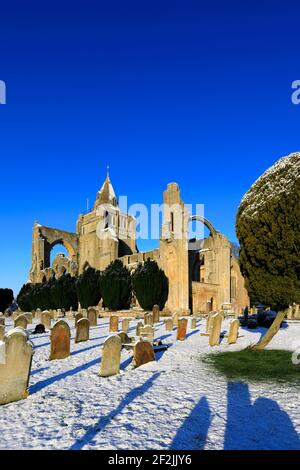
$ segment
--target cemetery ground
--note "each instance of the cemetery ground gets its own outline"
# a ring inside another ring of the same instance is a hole
[[[224,337],[219,346],[208,347],[208,337],[200,334],[205,331],[205,320],[198,319],[195,330],[190,328],[191,324],[189,319],[186,341],[176,341],[176,329],[166,332],[163,318],[156,326],[155,339],[160,339],[169,346],[168,350],[156,353],[156,361],[132,369],[132,353],[123,347],[121,357],[121,374],[106,378],[99,376],[101,359],[101,347],[108,335],[109,318],[98,319],[98,326],[90,327],[90,340],[75,344],[74,322],[67,320],[71,328],[71,355],[65,359],[49,361],[50,347],[49,331],[30,337],[35,347],[27,399],[1,406],[0,411],[0,449],[108,449],[117,450],[160,449],[164,450],[241,449],[300,449],[300,429],[299,382],[264,375],[267,368],[261,369],[259,375],[246,378],[236,373],[230,374],[230,368],[237,368],[249,352],[238,352],[259,339],[266,329],[250,330],[240,327],[237,344],[229,345]],[[276,355],[281,368],[291,364],[292,352],[299,346],[300,323],[290,321],[277,333],[263,354],[272,354],[272,363],[276,370]],[[237,352],[224,367],[224,356],[218,354],[226,351]],[[129,335],[135,336],[136,320],[130,320]],[[222,331],[228,330],[229,319],[222,322]],[[211,353],[216,355],[214,365],[208,358]],[[7,331],[14,326],[10,318],[7,322]],[[27,329],[33,330],[37,321]],[[262,353],[256,352],[253,357]]]

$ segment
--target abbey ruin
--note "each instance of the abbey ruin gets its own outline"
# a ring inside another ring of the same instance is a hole
[[[231,245],[226,236],[217,231],[207,219],[198,215],[190,214],[180,196],[180,189],[176,183],[169,183],[163,194],[163,215],[160,239],[158,248],[147,252],[139,252],[136,243],[136,221],[134,217],[121,211],[109,176],[107,176],[102,188],[98,191],[93,209],[87,213],[79,215],[75,233],[69,232],[43,226],[35,222],[33,229],[32,246],[32,264],[30,272],[30,283],[44,283],[54,275],[58,277],[67,272],[76,277],[89,267],[104,271],[110,262],[118,258],[132,271],[139,262],[143,262],[149,258],[155,260],[164,271],[169,280],[169,296],[165,309],[167,313],[177,311],[182,315],[199,312],[204,312],[226,308],[239,313],[249,302],[247,293],[237,260],[231,251]],[[191,242],[188,238],[188,227],[191,220],[199,220],[209,229],[209,236],[196,241],[191,250]],[[69,255],[67,256],[57,254],[51,265],[50,259],[51,249],[58,244],[63,244]]]

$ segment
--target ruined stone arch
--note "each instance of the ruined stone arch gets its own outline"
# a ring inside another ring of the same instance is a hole
[[[189,217],[188,222],[195,221],[199,221],[203,223],[208,229],[213,237],[215,237],[219,232],[217,231],[209,220],[200,215],[193,215]]]

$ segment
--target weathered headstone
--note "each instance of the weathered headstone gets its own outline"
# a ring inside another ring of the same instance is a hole
[[[59,320],[53,327],[51,331],[51,350],[49,360],[60,359],[64,359],[70,355],[70,329],[68,324],[63,320]]]
[[[0,366],[0,405],[27,398],[28,394],[28,387],[33,351],[33,344],[28,340],[29,334],[22,328],[15,328],[7,333],[4,338],[5,350],[5,357]]]
[[[15,310],[17,311],[13,312],[12,317],[13,320],[15,321],[18,316],[22,314],[23,314],[23,312],[19,310]]]
[[[178,325],[178,318],[179,316],[177,312],[175,312],[172,316],[173,321],[173,325],[177,327]]]
[[[28,322],[26,316],[23,314],[21,314],[15,319],[14,324],[14,328],[21,327],[25,329],[27,329]]]
[[[85,309],[81,309],[81,312],[80,313],[82,314],[83,318],[87,318],[87,310]]]
[[[197,321],[196,317],[192,317],[191,320],[191,329],[193,329],[197,328]]]
[[[28,312],[24,313],[24,314],[27,320],[28,324],[32,324],[33,322],[33,317],[31,312]]]
[[[127,333],[123,331],[118,334],[119,338],[120,337],[122,345],[124,344],[128,344],[131,343],[131,339],[127,334]]]
[[[119,320],[118,316],[114,315],[112,315],[111,317],[110,315],[109,332],[113,332],[117,333],[118,332],[118,328]]]
[[[140,336],[140,330],[143,326],[143,322],[142,321],[138,321],[136,327],[136,336]]]
[[[75,327],[76,327],[79,320],[83,318],[83,316],[81,312],[77,312],[79,313],[75,314]]]
[[[153,324],[153,315],[152,313],[148,313],[144,315],[144,323],[145,325],[149,325],[152,326]]]
[[[76,330],[75,343],[77,343],[90,340],[89,339],[89,335],[90,323],[88,319],[87,318],[83,318],[77,321]]]
[[[122,321],[122,331],[126,333],[128,332],[129,328],[129,320],[128,318],[124,318]]]
[[[154,305],[152,310],[153,318],[153,322],[154,324],[159,322],[160,320],[160,309],[158,305]]]
[[[153,343],[154,339],[154,329],[151,325],[147,325],[145,326],[140,328],[140,336],[144,339],[146,339],[152,343]]]
[[[140,340],[135,343],[134,350],[134,355],[133,353],[134,358],[133,363],[134,367],[138,367],[149,362],[155,361],[156,360],[153,347],[151,343],[148,341]]]
[[[165,327],[166,331],[172,331],[173,329],[173,319],[171,318],[169,318],[165,320]]]
[[[50,329],[51,327],[51,316],[49,311],[43,311],[41,315],[41,322],[45,327],[45,329]]]
[[[178,318],[177,336],[177,340],[184,341],[186,337],[187,327],[188,320],[185,318],[180,318],[179,320]]]
[[[103,347],[100,372],[100,376],[104,377],[108,377],[114,375],[119,374],[120,370],[121,349],[122,345],[121,338],[117,335],[110,335],[105,341]]]
[[[212,321],[209,339],[209,344],[210,346],[214,346],[219,345],[220,341],[221,326],[222,324],[223,317],[221,314],[217,313],[212,316]]]
[[[235,344],[237,340],[239,327],[239,320],[237,319],[230,321],[230,323],[228,337],[228,344]]]
[[[93,308],[89,308],[87,313],[87,317],[90,323],[91,328],[92,327],[97,326],[97,313],[95,309]]]
[[[3,341],[5,333],[5,326],[1,324],[0,325],[0,341]]]
[[[206,321],[206,333],[210,333],[211,328],[212,324],[212,320],[213,314],[208,314]]]

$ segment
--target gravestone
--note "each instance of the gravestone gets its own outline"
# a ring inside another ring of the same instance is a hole
[[[110,317],[109,328],[109,332],[118,332],[118,328],[119,320],[118,316],[114,315],[113,315],[111,316]]]
[[[230,321],[230,324],[228,336],[228,344],[235,344],[237,340],[239,327],[239,320],[237,319]]]
[[[23,312],[19,310],[17,310],[12,314],[11,318],[15,321],[19,315],[23,314]]]
[[[154,324],[159,322],[160,320],[160,309],[158,305],[154,305],[152,311],[153,316],[153,320]]]
[[[5,333],[5,326],[1,324],[0,325],[0,341],[3,341]]]
[[[34,310],[32,310],[31,314],[32,312],[32,318],[35,319],[36,315],[36,311]]]
[[[129,320],[130,319],[126,318],[122,320],[122,331],[126,333],[128,332],[129,328]]]
[[[172,316],[173,322],[173,326],[176,326],[177,328],[178,324],[178,316],[179,316],[177,312],[175,312]]]
[[[196,317],[192,317],[191,320],[191,329],[193,329],[197,328],[197,321]]]
[[[5,325],[5,317],[3,316],[1,317],[0,318],[0,325]]]
[[[75,314],[75,327],[76,327],[79,320],[83,318],[83,317],[82,313],[78,312],[79,313]]]
[[[38,307],[38,309],[36,309],[35,316],[35,318],[39,321],[41,321],[41,311]]]
[[[0,405],[9,403],[27,398],[28,394],[28,387],[33,351],[33,346],[29,339],[28,333],[22,328],[16,328],[11,330],[5,335],[4,340],[5,356],[0,364]]]
[[[139,367],[142,365],[156,360],[153,347],[151,343],[148,341],[140,340],[135,343],[133,356],[134,358],[133,363],[134,367]]]
[[[100,376],[105,377],[113,376],[114,375],[119,374],[120,370],[121,349],[122,345],[121,338],[117,335],[110,335],[105,341],[103,347],[100,372]]]
[[[154,329],[151,325],[147,325],[145,326],[140,328],[140,336],[144,339],[146,339],[152,343],[153,343],[154,339]]]
[[[223,317],[221,314],[217,313],[212,316],[212,321],[209,339],[209,344],[210,346],[214,346],[219,345],[220,341],[220,337],[222,321]]]
[[[153,326],[153,315],[152,313],[148,313],[144,315],[144,324],[147,325]]]
[[[59,320],[53,327],[51,331],[51,348],[49,360],[62,359],[67,358],[70,354],[70,329],[68,324],[63,320]]]
[[[165,327],[166,331],[172,331],[173,329],[173,319],[171,318],[169,318],[165,320]]]
[[[32,324],[33,322],[33,317],[31,312],[27,312],[24,314],[27,320],[28,324]]]
[[[18,316],[14,322],[14,328],[21,327],[25,329],[27,329],[28,322],[26,316],[23,314],[22,314]]]
[[[75,343],[77,343],[87,341],[89,340],[89,333],[90,323],[88,319],[84,318],[81,319],[77,321],[76,330]]]
[[[80,313],[82,314],[83,318],[87,318],[87,310],[85,309],[81,309],[81,312]]]
[[[212,320],[213,314],[209,314],[207,317],[206,322],[206,333],[210,333],[211,328],[212,324]]]
[[[140,336],[140,330],[143,326],[143,322],[142,321],[138,321],[136,327],[136,336]]]
[[[45,329],[50,329],[51,327],[51,316],[49,311],[43,311],[41,315],[41,322],[45,327]]]
[[[185,318],[180,318],[179,320],[178,318],[177,336],[177,340],[182,341],[184,341],[186,338],[187,326],[188,320]]]
[[[123,331],[118,334],[119,338],[120,337],[122,345],[124,344],[128,344],[131,343],[131,339],[127,334],[127,333]]]
[[[93,327],[97,326],[97,313],[95,309],[93,308],[89,308],[87,313],[87,317],[90,323],[90,326]]]

